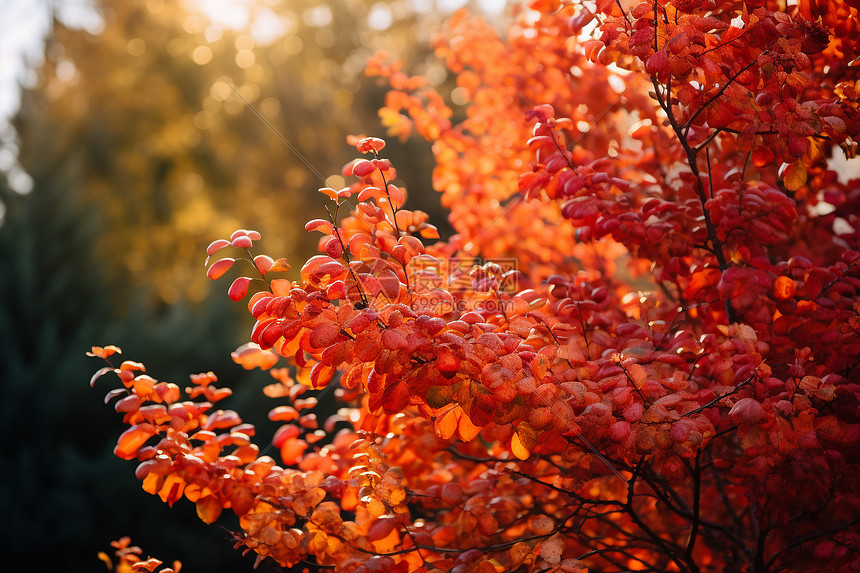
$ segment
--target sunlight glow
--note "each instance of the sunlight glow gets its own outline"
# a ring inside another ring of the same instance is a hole
[[[251,13],[255,3],[255,0],[186,0],[187,8],[192,11],[202,14],[212,21],[212,23],[225,28],[236,29],[244,29],[248,27],[250,21]]]

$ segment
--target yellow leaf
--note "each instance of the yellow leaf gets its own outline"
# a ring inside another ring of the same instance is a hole
[[[511,443],[511,449],[514,455],[518,458],[522,460],[526,460],[530,456],[530,452],[523,444],[518,434],[514,433]]]
[[[787,189],[791,191],[796,191],[802,187],[807,182],[807,171],[802,161],[797,161],[787,166],[782,175],[783,177],[783,181]]]

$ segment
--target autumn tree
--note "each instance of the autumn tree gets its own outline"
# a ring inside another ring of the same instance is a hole
[[[459,83],[449,98],[381,52],[366,70],[391,84],[380,118],[393,137],[415,132],[433,143],[434,181],[458,234],[443,243],[423,212],[404,209],[405,194],[381,138],[351,138],[360,155],[343,168],[349,187],[320,189],[325,216],[308,222],[306,231],[320,233],[319,254],[302,265],[300,281],[279,278],[288,262],[256,253],[261,233],[242,229],[209,245],[209,278],[240,270],[227,292],[232,301],[246,298],[254,323],[250,340],[232,356],[242,367],[268,369],[274,378],[264,393],[281,402],[269,415],[284,424],[271,441],[281,459],[271,458],[236,412],[214,406],[230,394],[211,372],[194,375],[188,388],[150,378],[138,361],[117,361],[117,347],[95,347],[91,353],[109,362],[93,378],[114,372],[123,384],[108,394],[128,425],[114,453],[135,461],[144,490],[171,504],[187,498],[205,523],[214,523],[226,508],[238,517],[235,546],[286,567],[308,562],[338,571],[680,571],[854,571],[860,568],[858,421],[860,335],[860,185],[853,162],[837,171],[838,157],[854,157],[860,126],[857,91],[858,7],[855,2],[636,2],[536,0],[519,12],[504,38],[467,13],[456,13],[434,45]],[[333,390],[345,407],[336,415],[319,421],[313,410],[319,396]]]

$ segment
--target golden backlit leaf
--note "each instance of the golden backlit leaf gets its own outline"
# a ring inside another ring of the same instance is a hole
[[[791,191],[797,191],[807,183],[807,171],[803,161],[798,160],[786,167],[782,174],[784,184],[787,189]]]
[[[434,423],[434,428],[438,437],[444,439],[450,439],[454,434],[457,431],[459,420],[465,413],[459,405],[450,406],[443,414],[437,416]]]
[[[514,433],[511,440],[511,449],[513,454],[518,458],[522,460],[525,460],[529,458],[531,454],[529,450],[523,444],[518,433]]]
[[[221,513],[223,508],[221,503],[213,496],[207,496],[198,500],[196,504],[196,511],[201,520],[208,524],[212,524],[217,520]]]

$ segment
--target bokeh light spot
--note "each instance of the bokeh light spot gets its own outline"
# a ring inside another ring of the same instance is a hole
[[[138,38],[131,38],[127,43],[126,49],[129,54],[133,56],[140,56],[144,54],[146,47],[145,43],[142,39]]]
[[[192,59],[196,64],[200,65],[204,65],[208,63],[212,60],[213,54],[211,49],[207,46],[199,46],[195,48],[192,54]]]

